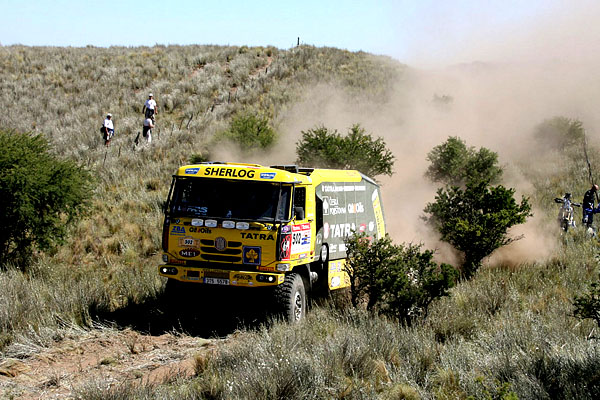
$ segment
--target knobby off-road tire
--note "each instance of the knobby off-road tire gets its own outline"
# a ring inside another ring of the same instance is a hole
[[[306,292],[303,279],[299,273],[291,273],[285,276],[284,283],[275,288],[275,298],[278,313],[289,322],[296,323],[302,320],[305,316],[307,307]]]

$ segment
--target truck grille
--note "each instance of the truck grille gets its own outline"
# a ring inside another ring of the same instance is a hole
[[[216,248],[212,247],[201,247],[201,251],[204,253],[218,254],[233,255],[237,255],[241,254],[242,249],[232,249],[228,248],[222,251],[218,251]]]
[[[209,246],[214,247],[215,244],[214,241],[215,240],[203,239],[201,240],[201,244],[205,246]],[[242,242],[233,241],[229,241],[228,243],[228,247],[231,248],[235,248],[240,247],[242,246]]]
[[[227,242],[227,246],[224,250],[220,251],[215,247],[215,241],[208,239],[201,239],[201,259],[208,261],[212,261],[228,263],[242,263],[242,242],[232,241]]]

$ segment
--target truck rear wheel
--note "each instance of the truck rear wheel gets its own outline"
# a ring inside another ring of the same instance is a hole
[[[307,305],[306,296],[306,292],[303,279],[299,273],[290,273],[285,278],[284,283],[275,288],[275,297],[279,312],[288,322],[297,323],[305,317]]]

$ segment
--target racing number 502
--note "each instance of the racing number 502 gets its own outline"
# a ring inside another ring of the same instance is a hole
[[[295,245],[299,245],[301,242],[301,232],[295,232],[297,233],[293,233],[292,238],[292,244]]]

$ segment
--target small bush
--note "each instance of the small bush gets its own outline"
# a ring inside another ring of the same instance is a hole
[[[210,157],[209,156],[202,153],[195,153],[197,154],[192,154],[189,159],[190,164],[199,164],[204,162],[208,162],[210,159]]]
[[[557,150],[564,150],[571,146],[583,143],[585,136],[585,131],[582,122],[578,120],[574,120],[564,117],[558,116],[544,121],[535,128],[534,136],[540,148],[548,150],[552,149]]]
[[[579,296],[575,296],[574,301],[574,308],[575,306],[574,315],[582,319],[593,319],[600,328],[600,282],[594,282],[589,285],[587,294]]]
[[[62,242],[66,236],[68,227],[74,223],[80,216],[91,196],[91,174],[71,161],[59,159],[51,154],[48,142],[42,135],[22,134],[0,130],[0,146],[3,150],[0,154],[0,213],[2,217],[0,224],[0,265],[4,265],[9,260],[22,267],[28,262],[34,248],[47,251]]]
[[[408,324],[417,316],[426,315],[430,303],[436,298],[448,295],[448,290],[453,286],[458,274],[454,268],[447,264],[436,265],[433,261],[433,252],[428,250],[421,252],[421,245],[393,245],[389,236],[372,242],[363,234],[354,236],[347,241],[347,250],[348,254],[347,271],[350,277],[352,293],[352,303],[356,308],[362,300],[366,301],[368,310],[376,310],[384,314],[392,316]]]
[[[498,158],[498,154],[483,147],[477,151],[472,147],[467,147],[465,142],[458,137],[449,137],[446,142],[433,148],[427,155],[427,160],[431,162],[426,173],[427,177],[434,182],[438,182],[449,185],[464,186],[469,182],[479,182],[483,181],[493,183],[498,183],[502,173],[502,169],[497,166]]]
[[[519,205],[514,198],[514,189],[507,189],[502,186],[490,187],[484,182],[467,184],[466,190],[455,187],[439,189],[434,202],[427,205],[423,212],[430,215],[426,219],[441,235],[441,239],[449,243],[464,255],[462,270],[462,277],[469,280],[481,265],[482,260],[498,248],[509,244],[519,238],[512,238],[508,236],[507,232],[510,227],[524,222],[530,214],[531,206],[527,198],[523,197]]]
[[[256,150],[267,149],[275,143],[277,135],[275,131],[271,126],[268,118],[263,115],[246,112],[237,115],[233,117],[228,130],[222,133],[220,137],[231,141],[239,145],[243,152],[250,152]]]
[[[350,128],[347,136],[342,136],[335,130],[329,131],[326,127],[322,126],[302,132],[302,139],[296,145],[297,163],[304,166],[314,167],[344,169],[355,169],[370,177],[381,175],[391,176],[394,159],[392,152],[386,146],[385,141],[381,138],[374,139],[357,123]]]

